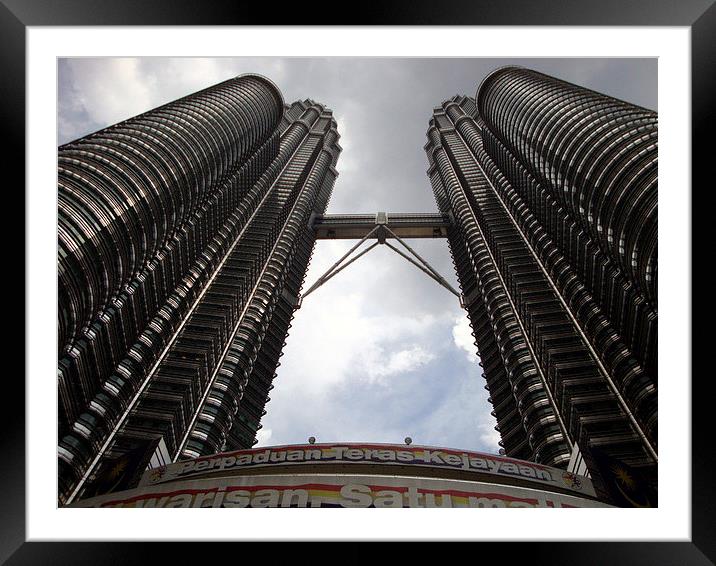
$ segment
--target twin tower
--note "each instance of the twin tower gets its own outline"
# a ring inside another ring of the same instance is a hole
[[[253,446],[317,236],[328,223],[324,214],[338,173],[339,135],[331,111],[310,99],[287,105],[273,82],[256,75],[242,75],[69,143],[58,148],[59,420],[59,501],[64,504],[82,495],[104,464],[151,441],[161,440],[155,456],[175,460]],[[653,112],[525,68],[504,67],[485,77],[474,99],[458,95],[434,109],[427,133],[428,178],[442,219],[431,235],[448,239],[504,450],[509,456],[561,467],[592,447],[636,468],[655,482],[657,466],[657,115]],[[381,224],[383,242],[401,230],[385,213],[368,222]]]

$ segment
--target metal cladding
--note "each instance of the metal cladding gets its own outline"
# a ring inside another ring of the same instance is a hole
[[[308,218],[324,212],[335,180],[339,137],[331,111],[310,100],[286,106],[276,86],[262,76],[244,75],[183,98],[59,148],[59,388],[60,408],[59,470],[61,504],[77,492],[105,460],[125,452],[144,439],[161,435],[172,459],[201,455],[253,445],[315,239]]]
[[[658,117],[655,112],[573,85],[531,70],[507,66],[494,72],[483,81],[476,96],[477,110],[485,123],[483,138],[487,152],[513,183],[538,220],[577,271],[584,274],[582,281],[593,295],[644,368],[656,379],[657,373],[657,150]]]
[[[74,421],[154,317],[168,318],[178,305],[166,301],[179,285],[187,286],[184,277],[200,277],[201,264],[207,261],[205,250],[249,188],[274,157],[278,147],[277,127],[282,117],[283,100],[279,91],[266,79],[256,76],[242,76],[176,101],[63,146],[58,150],[58,252],[60,380],[61,435],[69,422]],[[142,342],[151,349],[151,339]]]
[[[448,238],[480,358],[506,455],[563,467],[567,465],[573,446],[596,446],[656,478],[657,420],[656,359],[656,152],[657,114],[524,68],[508,67],[493,72],[482,83],[475,100],[457,96],[435,109],[428,133],[429,175],[440,211],[453,219]]]

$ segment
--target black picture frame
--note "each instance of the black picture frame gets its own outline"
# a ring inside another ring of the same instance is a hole
[[[360,9],[347,11],[308,7],[282,12],[258,3],[246,4],[228,0],[198,2],[190,0],[126,0],[99,3],[95,0],[0,0],[1,69],[0,98],[6,145],[3,157],[18,178],[5,188],[24,186],[25,115],[25,39],[27,26],[106,25],[317,25],[428,25],[687,26],[691,31],[692,127],[692,186],[712,187],[714,181],[707,177],[709,143],[705,140],[713,115],[715,71],[716,6],[712,0],[621,0],[557,2],[538,0],[428,2],[423,0],[403,4],[396,1],[360,4]],[[523,559],[536,564],[708,564],[716,562],[716,501],[712,476],[716,461],[709,416],[713,397],[710,375],[703,373],[693,380],[688,376],[663,376],[692,383],[692,531],[691,542],[485,543],[511,561]],[[155,550],[163,563],[185,563],[200,551],[204,560],[218,558],[198,544],[25,542],[25,431],[24,384],[6,370],[6,388],[17,388],[4,394],[0,460],[0,480],[3,496],[0,560],[12,565],[29,564],[115,564],[152,562]],[[706,334],[693,332],[695,343],[694,352],[708,350]],[[710,242],[714,237],[698,233],[700,224],[694,220],[693,243]],[[352,22],[343,21],[339,15],[351,13]],[[694,291],[692,296],[704,298],[711,295]],[[10,273],[20,273],[18,261]],[[225,545],[216,549],[220,553],[229,550]],[[24,211],[24,198],[17,205]],[[691,257],[700,257],[695,247]],[[25,294],[25,304],[33,299]]]

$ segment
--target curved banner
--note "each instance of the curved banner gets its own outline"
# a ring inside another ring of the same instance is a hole
[[[284,508],[327,507],[360,508],[376,507],[459,508],[610,507],[598,501],[540,490],[479,482],[398,476],[301,474],[293,475],[238,476],[229,478],[214,478],[174,482],[160,485],[146,486],[118,493],[114,493],[77,502],[71,507],[185,508],[246,508],[277,507]]]
[[[341,443],[343,444],[290,445],[229,452],[175,463],[145,471],[139,486],[152,485],[166,482],[218,474],[229,475],[240,470],[251,469],[262,469],[269,474],[271,467],[307,464],[364,464],[425,467],[469,471],[504,478],[516,478],[589,496],[596,496],[591,480],[564,470],[526,461],[488,454],[440,448],[398,445]]]

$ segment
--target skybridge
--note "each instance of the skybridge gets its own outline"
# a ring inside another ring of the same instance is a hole
[[[375,214],[341,214],[315,215],[311,225],[315,232],[317,239],[361,239],[370,235],[382,243],[386,238],[446,238],[450,220],[447,215],[436,213],[393,213],[379,212]]]
[[[341,271],[379,245],[385,245],[420,270],[458,298],[462,307],[464,303],[462,295],[447,282],[434,268],[411,247],[406,243],[404,239],[421,238],[447,238],[447,231],[451,224],[450,216],[438,213],[396,213],[378,212],[374,214],[348,214],[316,215],[312,216],[309,227],[314,231],[317,239],[351,239],[359,241],[320,277],[298,299],[297,304],[299,308],[305,298]],[[362,244],[370,239],[376,241],[354,254]],[[396,240],[402,249],[387,240]]]

